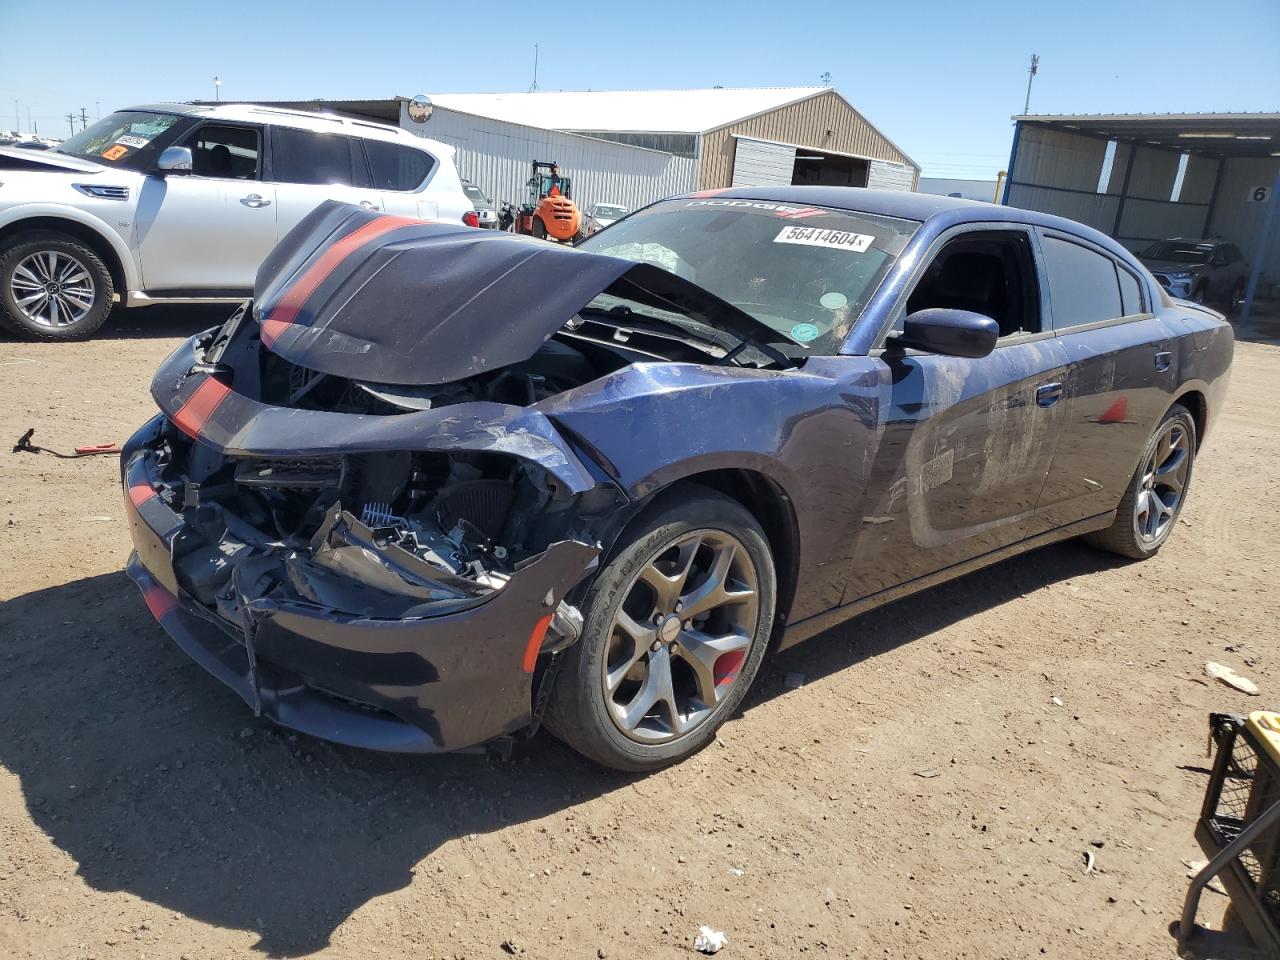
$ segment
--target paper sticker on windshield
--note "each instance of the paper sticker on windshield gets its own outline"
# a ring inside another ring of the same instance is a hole
[[[815,339],[820,335],[820,330],[815,324],[804,322],[795,324],[790,330],[791,338],[801,343],[806,343]]]
[[[101,155],[103,159],[110,161],[118,160],[129,152],[129,147],[118,144],[116,144],[103,151]]]
[[[788,226],[783,228],[775,238],[774,242],[826,247],[858,253],[867,252],[874,240],[873,236],[845,231],[802,226]]]
[[[118,137],[115,143],[124,146],[134,148],[142,148],[148,146],[149,142],[148,138],[131,135],[123,135]]]

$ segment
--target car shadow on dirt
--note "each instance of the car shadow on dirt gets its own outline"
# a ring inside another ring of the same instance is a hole
[[[92,335],[92,340],[128,340],[186,338],[198,332],[220,324],[230,316],[237,307],[231,304],[212,305],[163,305],[127,310],[115,307],[102,327]],[[0,342],[21,342],[25,339],[0,328]]]
[[[83,881],[98,891],[120,891],[211,924],[257,932],[256,950],[274,956],[297,956],[324,947],[336,927],[368,900],[416,882],[447,911],[452,876],[430,855],[448,841],[466,837],[558,813],[586,800],[626,786],[633,779],[588,765],[547,735],[540,735],[503,763],[477,756],[403,757],[339,748],[254,721],[242,704],[168,642],[122,573],[80,580],[15,598],[0,607],[0,763],[19,777],[31,819],[76,862]],[[783,673],[796,670],[812,681],[1061,579],[1105,568],[1111,559],[1070,543],[1009,562],[933,591],[929,603],[901,603],[869,614],[769,662],[747,709],[781,692]]]

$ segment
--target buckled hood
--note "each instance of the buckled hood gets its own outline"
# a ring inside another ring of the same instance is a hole
[[[354,205],[328,201],[292,229],[260,267],[255,284],[255,317],[261,325],[263,345],[293,363],[331,375],[390,384],[425,385],[446,383],[525,360],[593,298],[606,291],[656,307],[701,318],[741,339],[775,342],[781,338],[775,331],[696,285],[652,265],[580,251],[548,242],[456,225],[375,214]]]

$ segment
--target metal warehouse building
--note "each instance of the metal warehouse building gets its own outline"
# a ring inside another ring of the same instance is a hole
[[[1009,205],[1053,213],[1089,224],[1138,252],[1158,239],[1219,237],[1235,244],[1254,267],[1248,294],[1280,284],[1280,243],[1276,239],[1280,186],[1280,113],[1228,113],[1214,114],[1027,115],[1017,117],[1004,202]]]
[[[532,160],[555,161],[573,181],[574,197],[582,206],[602,200],[634,208],[672,194],[735,185],[786,184],[833,184],[914,190],[920,167],[831,87],[780,88],[460,94],[431,94],[433,108],[427,120],[417,123],[409,113],[410,99],[274,102],[269,105],[334,112],[389,123],[454,146],[457,169],[498,202],[523,200]]]
[[[553,92],[493,94],[434,94],[431,101],[448,111],[572,133],[693,159],[696,173],[690,188],[705,189],[742,185],[823,184],[914,190],[920,168],[893,142],[873,126],[835,89],[824,87],[720,89],[689,90]]]

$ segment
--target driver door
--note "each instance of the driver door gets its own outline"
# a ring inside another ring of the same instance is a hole
[[[881,354],[880,401],[882,436],[868,482],[865,513],[842,603],[853,602],[1042,533],[1052,525],[1038,504],[1064,423],[1068,363],[1064,349],[1041,319],[1043,310],[1031,231],[1003,226],[999,230],[966,229],[946,239],[921,274],[901,313],[937,307],[972,310],[998,320],[1002,333],[991,355],[971,360],[894,347],[890,338]]]
[[[191,291],[241,294],[251,290],[257,268],[276,242],[275,189],[262,181],[263,130],[251,125],[203,124],[179,144],[192,151],[192,172],[148,176],[142,188],[134,221],[144,289],[151,291]]]

